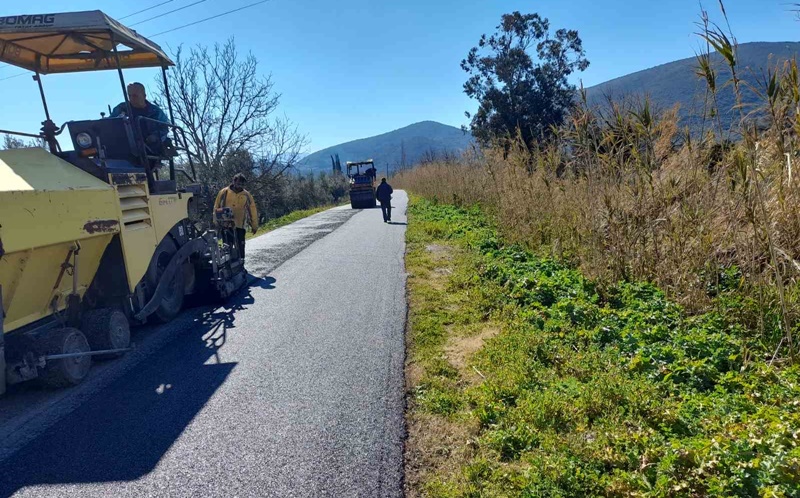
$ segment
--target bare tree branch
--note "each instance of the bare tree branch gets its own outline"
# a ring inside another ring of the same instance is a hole
[[[200,161],[202,169],[219,170],[228,155],[244,150],[251,151],[272,139],[274,134],[271,118],[279,103],[280,95],[274,92],[271,77],[259,77],[257,60],[251,53],[241,59],[232,38],[225,43],[215,45],[212,50],[199,46],[186,51],[181,47],[175,53],[176,66],[169,84],[177,123],[187,131],[190,153]],[[163,83],[159,81],[159,89],[164,95]]]
[[[287,117],[274,116],[281,96],[276,93],[270,76],[261,76],[258,71],[258,63],[254,55],[240,56],[231,38],[226,43],[209,48],[199,46],[184,50],[182,46],[174,53],[176,64],[169,81],[176,123],[186,131],[189,152],[197,161],[198,179],[208,187],[204,202],[212,202],[217,190],[227,184],[235,173],[242,172],[248,177],[248,190],[254,195],[257,205],[281,213],[285,207],[277,198],[283,188],[300,189],[304,182],[284,174],[296,165],[309,141]],[[321,199],[325,196],[318,192],[301,197],[306,201],[285,201],[294,206],[305,206],[314,198]],[[338,180],[329,182],[333,198],[337,198],[340,187]],[[163,81],[158,81],[159,91],[164,95]]]

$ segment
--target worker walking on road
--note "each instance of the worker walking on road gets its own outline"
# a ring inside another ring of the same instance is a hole
[[[384,222],[391,222],[391,201],[393,190],[391,186],[387,182],[386,178],[382,178],[381,182],[376,191],[376,198],[380,203]]]
[[[218,208],[229,207],[233,211],[236,241],[240,251],[241,259],[244,260],[245,256],[245,224],[249,223],[253,234],[256,234],[258,227],[258,215],[255,201],[250,193],[243,188],[246,183],[246,178],[242,173],[238,173],[234,177],[231,185],[222,189],[217,196],[214,207],[215,213]]]

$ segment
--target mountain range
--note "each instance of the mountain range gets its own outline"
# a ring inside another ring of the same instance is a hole
[[[434,155],[440,156],[446,153],[461,153],[472,143],[472,136],[458,128],[431,121],[422,121],[390,132],[367,138],[359,139],[323,149],[308,155],[300,161],[298,168],[300,172],[317,171],[328,171],[332,169],[331,156],[338,154],[344,169],[346,161],[358,161],[373,159],[379,173],[387,170],[393,171],[404,165],[409,166],[417,163],[424,157]]]
[[[431,121],[424,121],[386,133],[341,144],[312,153],[301,160],[298,171],[331,171],[331,155],[339,154],[342,166],[347,161],[374,159],[378,171],[394,170],[403,165],[412,165],[430,154],[457,153],[467,149],[473,141],[472,136],[458,128]],[[626,75],[586,89],[589,105],[605,106],[608,97],[619,99],[635,96],[647,95],[655,108],[665,110],[678,104],[681,122],[697,132],[703,129],[706,92],[706,82],[697,75],[697,61],[694,56]],[[759,102],[759,97],[752,88],[762,87],[765,71],[797,56],[800,51],[800,42],[754,42],[738,45],[737,72],[742,81],[742,95],[745,112]],[[717,72],[717,103],[723,128],[727,130],[737,118],[738,111],[733,110],[736,102],[733,87],[726,83],[730,78],[730,72],[719,54],[713,53],[710,58]]]
[[[647,95],[657,109],[669,109],[676,104],[680,105],[679,115],[682,122],[696,132],[702,129],[707,86],[706,81],[697,75],[698,62],[694,56],[620,77],[587,89],[587,97],[590,104],[602,106],[607,103],[607,96],[616,100],[637,95]],[[800,42],[753,42],[739,45],[737,53],[737,74],[742,81],[740,85],[744,112],[748,112],[760,103],[760,98],[754,89],[763,89],[764,76],[768,67],[773,69],[800,54]],[[731,77],[731,72],[720,55],[714,52],[710,59],[717,73],[717,104],[723,129],[727,131],[738,118],[739,113],[734,108],[736,102],[733,85],[727,84]]]

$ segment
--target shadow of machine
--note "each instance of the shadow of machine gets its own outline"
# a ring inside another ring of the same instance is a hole
[[[174,323],[184,330],[177,338],[153,355],[143,368],[129,372],[94,396],[73,412],[66,416],[5,462],[0,477],[0,496],[9,496],[26,487],[41,485],[76,484],[136,480],[152,471],[170,448],[235,369],[237,363],[224,361],[220,354],[236,325],[236,312],[245,309],[254,302],[250,287],[273,289],[274,279],[257,279],[245,290],[232,297],[223,308],[198,308]]]

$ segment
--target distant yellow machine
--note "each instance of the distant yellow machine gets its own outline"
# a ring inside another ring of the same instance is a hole
[[[354,162],[348,161],[346,164],[349,183],[349,192],[352,209],[376,208],[376,171],[373,159],[364,161]]]
[[[175,145],[169,139],[156,148],[144,141],[141,129],[146,117],[136,117],[127,99],[123,69],[152,67],[161,68],[166,88],[167,68],[174,64],[159,46],[98,11],[4,17],[0,29],[0,61],[32,71],[41,93],[46,119],[39,134],[0,131],[6,133],[42,139],[50,149],[32,148],[0,151],[0,391],[2,395],[7,385],[37,378],[52,386],[79,384],[89,372],[92,356],[116,356],[130,349],[129,322],[142,323],[150,319],[169,321],[181,311],[185,295],[208,291],[224,299],[245,284],[246,278],[238,249],[228,244],[222,230],[202,231],[189,217],[199,185],[194,182],[194,168],[180,128],[169,122]],[[126,117],[68,122],[59,127],[51,120],[40,75],[100,70],[117,70],[128,110]],[[56,136],[66,130],[75,150],[62,151]],[[176,167],[174,158],[182,154],[192,172]],[[189,178],[188,186],[178,189],[177,171]],[[171,120],[172,107],[167,94]]]

